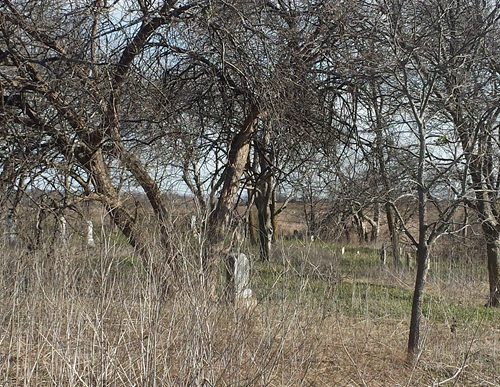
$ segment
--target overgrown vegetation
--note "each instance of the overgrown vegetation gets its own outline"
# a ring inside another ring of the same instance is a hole
[[[500,303],[500,33],[500,1],[488,0],[374,0],[357,2],[322,0],[1,0],[0,5],[0,209],[4,246],[0,274],[5,297],[0,302],[4,317],[0,340],[1,370],[5,384],[100,385],[148,385],[467,384],[497,384],[497,320]],[[250,285],[248,258],[249,253],[254,270]],[[402,356],[402,337],[407,335],[406,356]]]
[[[248,309],[212,300],[201,285],[194,260],[200,250],[196,243],[184,244],[182,254],[185,263],[181,276],[174,279],[168,269],[151,277],[144,266],[126,243],[103,233],[96,249],[87,249],[74,244],[65,249],[58,241],[55,248],[30,252],[5,247],[1,263],[1,289],[0,376],[2,385],[160,385],[267,386],[326,385],[426,385],[442,382],[451,376],[458,385],[499,384],[499,310],[483,307],[486,281],[471,280],[467,272],[468,262],[456,263],[451,271],[447,262],[439,261],[434,264],[424,305],[423,352],[414,368],[406,363],[404,352],[412,293],[413,269],[397,271],[380,264],[377,249],[349,246],[341,256],[341,245],[319,242],[281,241],[270,262],[253,261],[252,286],[259,303]],[[165,293],[160,284],[167,278],[176,290]],[[162,255],[159,251],[145,265],[155,266]],[[187,235],[178,235],[177,241],[192,239]]]

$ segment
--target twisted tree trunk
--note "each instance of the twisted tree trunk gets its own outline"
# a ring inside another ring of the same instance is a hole
[[[246,166],[250,147],[250,142],[255,132],[255,124],[259,113],[257,107],[253,105],[248,112],[242,127],[233,139],[230,145],[227,164],[223,173],[224,179],[218,201],[208,220],[208,231],[209,229],[207,249],[204,254],[202,265],[205,280],[208,291],[215,297],[215,292],[217,281],[217,271],[218,263],[227,261],[227,257],[231,248],[231,241],[226,239],[226,232],[234,206],[234,202],[240,187],[240,180]],[[230,269],[226,266],[226,277],[229,278],[229,282],[233,281]]]

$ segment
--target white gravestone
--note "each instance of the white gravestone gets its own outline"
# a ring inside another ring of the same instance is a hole
[[[249,284],[250,276],[250,263],[248,257],[242,253],[238,253],[235,258],[234,268],[234,272],[235,294],[236,298],[241,298],[244,292],[247,288]]]
[[[87,246],[90,247],[95,247],[95,243],[93,235],[93,224],[91,220],[88,220],[87,223]]]
[[[238,308],[242,308],[246,309],[255,307],[257,305],[257,301],[253,295],[253,292],[251,288],[249,288],[250,276],[250,262],[248,258],[245,254],[241,253],[236,256],[234,269],[235,289],[235,306]]]
[[[8,242],[10,246],[14,246],[16,244],[17,240],[17,234],[15,225],[14,221],[14,217],[12,212],[13,211],[9,210],[6,221],[7,230]]]
[[[229,255],[227,268],[228,280],[232,282],[230,288],[233,293],[231,295],[237,308],[243,307],[244,308],[249,308],[255,306],[257,303],[252,291],[249,287],[250,279],[250,262],[247,256],[242,253],[234,253]]]
[[[67,222],[64,216],[61,216],[60,221],[60,225],[61,239],[64,245],[65,244],[67,243]]]

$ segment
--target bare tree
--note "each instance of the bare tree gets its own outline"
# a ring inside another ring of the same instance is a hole
[[[500,249],[499,214],[497,206],[497,200],[500,184],[498,177],[498,141],[500,110],[498,102],[499,52],[497,43],[499,36],[500,5],[494,2],[470,2],[457,0],[452,2],[434,2],[443,21],[436,33],[441,35],[441,56],[437,57],[440,68],[440,83],[435,93],[438,102],[445,110],[445,114],[458,136],[465,158],[465,165],[470,181],[462,181],[462,185],[470,185],[475,195],[475,200],[468,203],[479,215],[486,246],[490,290],[487,305],[500,307]]]
[[[392,207],[403,224],[405,233],[417,250],[417,269],[413,296],[408,347],[409,360],[414,360],[418,355],[421,348],[420,335],[424,289],[429,268],[430,246],[448,229],[453,215],[465,193],[465,186],[455,190],[456,200],[447,200],[442,194],[443,188],[455,188],[449,178],[450,174],[461,175],[460,161],[462,157],[454,142],[445,145],[431,140],[442,136],[441,108],[432,102],[439,80],[439,49],[436,57],[426,55],[430,47],[440,47],[441,41],[439,35],[432,32],[440,29],[441,16],[432,5],[413,2],[402,3],[394,2],[382,5],[382,9],[386,16],[384,21],[385,35],[392,52],[390,66],[395,69],[389,85],[403,95],[403,106],[398,112],[401,122],[405,144],[401,144],[406,153],[406,164],[413,165],[407,161],[413,159],[417,168],[408,171],[417,209],[418,225],[415,236],[405,223],[396,205]],[[430,208],[438,215],[428,216]]]
[[[167,211],[162,201],[160,189],[138,157],[125,146],[126,135],[123,104],[126,97],[123,93],[128,81],[142,72],[133,66],[144,51],[154,33],[195,7],[196,2],[177,6],[175,1],[163,2],[157,6],[142,7],[132,11],[130,15],[122,14],[123,19],[135,15],[133,26],[121,31],[109,28],[108,18],[113,10],[99,1],[91,6],[78,7],[76,3],[68,2],[65,7],[46,9],[40,2],[20,3],[5,1],[2,7],[2,42],[4,74],[4,109],[9,111],[13,131],[20,126],[28,128],[41,139],[41,143],[58,153],[63,160],[74,166],[71,172],[73,182],[79,185],[88,195],[92,194],[106,206],[114,221],[133,246],[146,256],[147,247],[134,223],[134,217],[125,206],[115,185],[110,170],[110,160],[115,160],[121,167],[126,169],[143,189],[159,221],[163,242],[167,243],[167,232],[165,224]],[[50,28],[50,22],[64,27],[58,31]],[[115,41],[111,46],[105,41],[109,36]],[[172,257],[169,253],[166,261],[171,261]],[[94,15],[90,20],[88,14]]]

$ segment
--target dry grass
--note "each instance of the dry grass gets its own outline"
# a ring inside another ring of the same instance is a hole
[[[424,325],[425,338],[423,354],[413,369],[405,364],[405,348],[407,336],[408,286],[411,282],[411,273],[393,274],[390,270],[380,269],[376,260],[372,260],[368,249],[344,258],[335,255],[336,246],[298,245],[282,245],[274,263],[267,265],[255,264],[252,282],[260,303],[250,310],[236,309],[231,305],[213,302],[202,290],[196,270],[198,245],[181,234],[178,240],[180,254],[184,259],[183,277],[174,280],[167,270],[150,277],[128,248],[110,237],[101,241],[99,249],[91,250],[58,247],[30,253],[5,249],[0,263],[2,296],[0,300],[0,381],[1,385],[142,386],[396,386],[433,385],[456,375],[447,385],[500,385],[500,316],[497,311],[484,311],[478,304],[485,282],[470,283],[457,273],[453,277],[445,270],[430,282],[430,300]],[[175,290],[165,296],[158,283],[162,280],[173,281]],[[150,263],[157,267],[161,256],[159,251]]]

